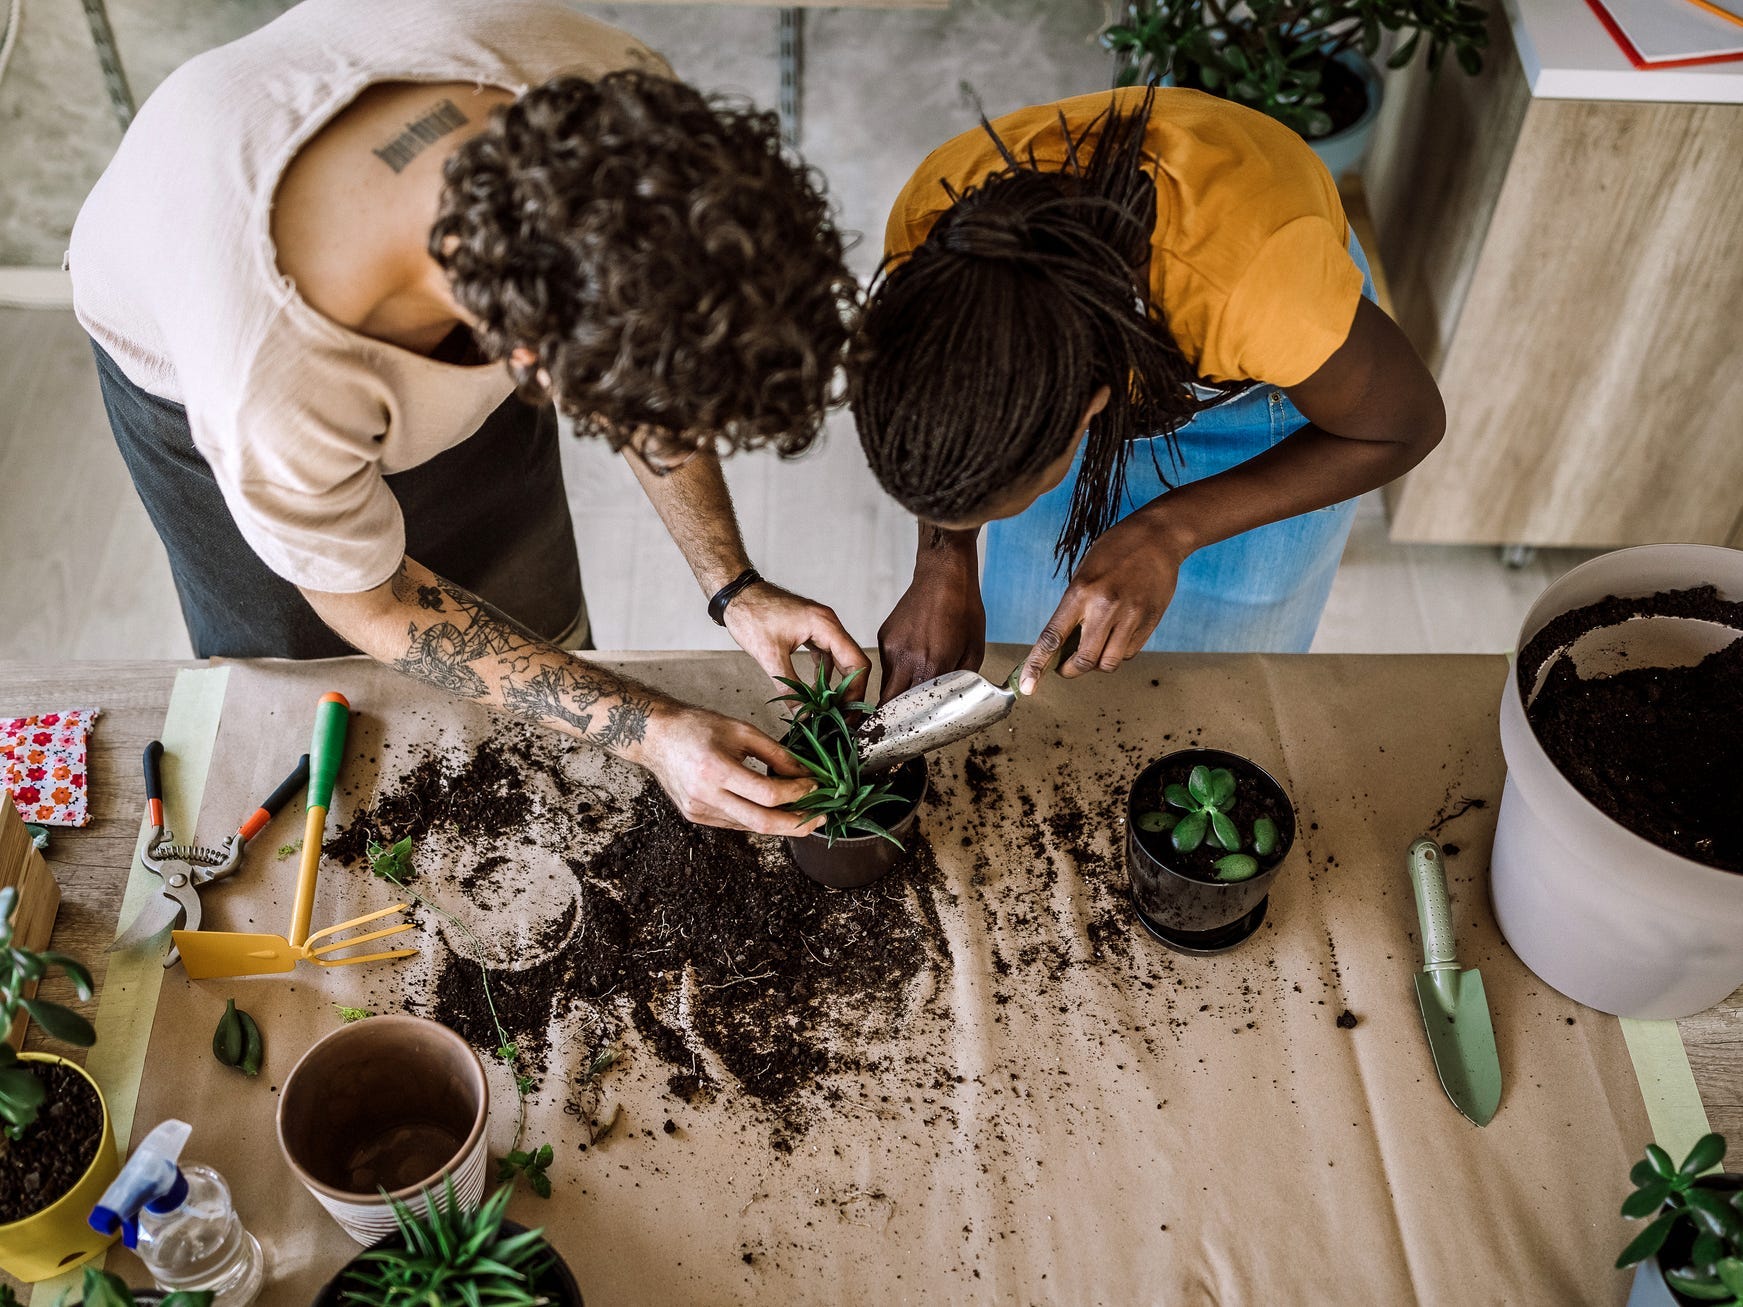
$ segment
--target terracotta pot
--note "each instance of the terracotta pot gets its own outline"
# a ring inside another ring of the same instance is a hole
[[[583,1307],[583,1298],[575,1278],[564,1260],[546,1241],[553,1259],[551,1265],[535,1284],[535,1289],[547,1297],[554,1307]],[[342,1287],[345,1278],[355,1263],[355,1259],[328,1283],[310,1307],[341,1307],[344,1302]],[[523,1233],[528,1228],[513,1221],[504,1220],[500,1229],[509,1234]],[[397,1241],[397,1235],[375,1242],[370,1251],[394,1245]]]
[[[928,770],[923,756],[904,763],[889,773],[889,782],[907,805],[904,809],[892,803],[877,809],[872,813],[904,847],[899,848],[879,835],[837,838],[832,845],[820,834],[786,840],[796,862],[809,878],[833,889],[859,888],[879,880],[901,858],[911,836],[917,832],[920,808],[928,788]]]
[[[19,1055],[22,1062],[71,1067],[89,1083],[99,1102],[103,1123],[97,1153],[75,1186],[51,1205],[25,1218],[0,1226],[0,1268],[24,1283],[34,1283],[79,1267],[105,1251],[117,1237],[97,1234],[87,1222],[91,1210],[120,1171],[109,1109],[100,1089],[84,1068],[67,1059],[50,1054],[30,1052]]]
[[[1508,768],[1491,861],[1491,895],[1500,930],[1521,960],[1549,986],[1585,1005],[1627,1018],[1658,1019],[1681,1018],[1714,1006],[1743,982],[1743,875],[1684,858],[1637,835],[1603,812],[1563,777],[1540,745],[1528,719],[1517,675],[1508,675],[1500,711],[1500,737]],[[1726,599],[1743,600],[1743,551],[1696,545],[1654,545],[1613,551],[1575,568],[1545,590],[1524,620],[1516,647],[1522,649],[1551,619],[1611,595],[1636,596],[1712,583]]]
[[[1147,766],[1134,781],[1126,801],[1126,858],[1133,902],[1140,922],[1151,935],[1175,951],[1196,955],[1220,954],[1239,945],[1261,927],[1267,910],[1269,889],[1294,845],[1296,819],[1286,791],[1272,776],[1247,758],[1218,750],[1190,749],[1169,754]],[[1233,770],[1242,784],[1258,784],[1270,790],[1279,810],[1279,847],[1267,858],[1261,859],[1258,874],[1236,882],[1208,881],[1172,866],[1169,835],[1140,832],[1136,818],[1159,804],[1163,775],[1186,775],[1194,765]]]
[[[482,1201],[487,1158],[488,1086],[481,1060],[466,1041],[442,1024],[410,1015],[378,1016],[341,1027],[311,1046],[283,1084],[277,1115],[278,1137],[286,1162],[309,1191],[354,1239],[365,1245],[390,1234],[397,1228],[383,1189],[421,1215],[427,1211],[426,1190],[440,1200],[445,1178],[452,1177],[459,1201],[470,1211]]]

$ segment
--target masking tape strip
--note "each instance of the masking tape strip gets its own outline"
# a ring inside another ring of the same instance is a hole
[[[1709,1132],[1708,1118],[1697,1087],[1677,1023],[1672,1020],[1640,1020],[1620,1018],[1620,1024],[1640,1086],[1655,1141],[1679,1162],[1701,1136]]]

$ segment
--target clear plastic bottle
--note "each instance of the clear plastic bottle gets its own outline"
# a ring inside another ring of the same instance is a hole
[[[161,1214],[146,1208],[139,1216],[137,1252],[159,1287],[165,1290],[210,1290],[215,1294],[214,1307],[248,1307],[258,1296],[264,1277],[264,1258],[258,1241],[245,1229],[235,1211],[226,1181],[210,1167],[189,1163],[180,1168],[188,1187],[186,1199],[173,1211]]]

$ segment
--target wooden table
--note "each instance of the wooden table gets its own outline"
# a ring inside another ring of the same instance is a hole
[[[115,661],[46,665],[0,662],[0,714],[90,704],[104,710],[93,732],[90,759],[91,825],[81,830],[55,830],[47,857],[64,894],[54,936],[55,947],[88,963],[101,988],[108,958],[105,950],[116,932],[122,890],[130,870],[144,802],[140,761],[143,748],[161,729],[177,668],[196,664]],[[1679,1023],[1694,1074],[1713,1129],[1743,1142],[1743,992],[1742,988],[1721,1005]],[[62,981],[54,981],[44,995],[90,1011],[96,1005],[78,1005]],[[33,1027],[28,1042],[33,1047],[41,1039]]]

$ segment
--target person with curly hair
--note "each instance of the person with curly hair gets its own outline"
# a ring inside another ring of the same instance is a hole
[[[850,400],[868,460],[884,488],[922,521],[913,582],[879,631],[886,698],[927,677],[981,663],[987,639],[1030,645],[1017,679],[1027,693],[1056,656],[1064,676],[1113,671],[1142,649],[1307,651],[1361,495],[1410,469],[1438,443],[1446,417],[1434,380],[1400,329],[1374,302],[1373,283],[1330,174],[1301,138],[1269,117],[1194,90],[1133,88],[1019,110],[945,143],[924,161],[898,198],[854,353]],[[987,532],[984,587],[976,545]]]
[[[580,570],[558,458],[556,411],[622,452],[690,564],[713,615],[770,674],[792,674],[794,652],[808,645],[850,670],[867,661],[830,609],[763,581],[748,560],[717,460],[739,449],[801,453],[819,433],[857,296],[819,181],[783,150],[773,115],[695,91],[638,41],[550,0],[306,0],[258,32],[183,65],[149,98],[78,218],[69,253],[77,314],[92,338],[109,422],[169,558],[197,656],[321,658],[361,650],[434,687],[519,714],[647,767],[692,820],[771,833],[804,830],[783,807],[814,788],[794,758],[753,725],[682,703],[567,651],[590,646]]]

